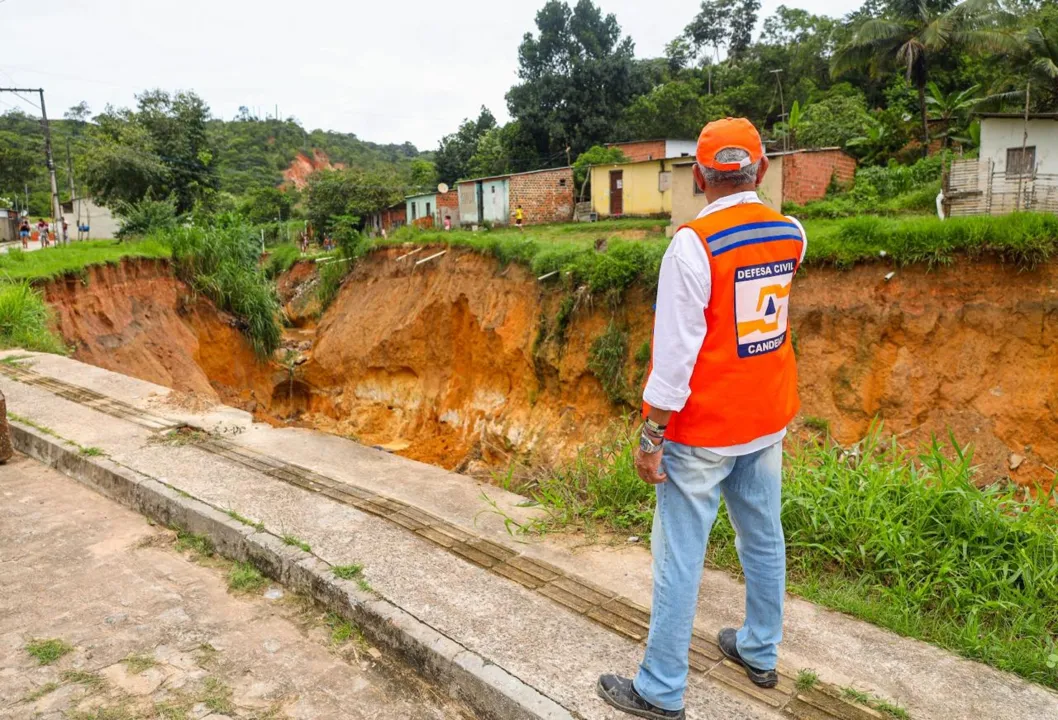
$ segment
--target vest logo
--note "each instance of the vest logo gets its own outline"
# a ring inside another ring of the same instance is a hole
[[[796,261],[792,259],[736,268],[735,277],[735,313],[738,357],[743,358],[759,356],[779,349],[786,339],[789,318],[788,314],[789,298]]]

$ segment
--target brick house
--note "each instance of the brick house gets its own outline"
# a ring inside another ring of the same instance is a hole
[[[572,220],[574,209],[573,173],[571,166],[461,181],[457,185],[459,220],[462,225],[480,225],[486,222],[497,225],[512,225],[516,208],[521,205],[525,215],[525,224],[567,222]]]
[[[438,226],[443,227],[445,216],[450,217],[453,228],[459,227],[460,223],[459,210],[459,198],[457,189],[452,189],[445,193],[438,193],[436,197],[436,204],[438,219]]]
[[[404,200],[386,208],[367,215],[365,222],[365,230],[371,235],[377,235],[385,231],[387,234],[406,224],[406,204]]]
[[[664,139],[645,140],[609,143],[605,147],[621,149],[630,162],[637,162],[659,160],[668,158],[693,157],[695,153],[697,144],[696,140]]]

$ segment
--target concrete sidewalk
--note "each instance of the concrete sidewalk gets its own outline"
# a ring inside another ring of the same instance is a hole
[[[579,718],[614,717],[593,695],[594,679],[603,671],[633,672],[640,657],[650,590],[649,556],[641,547],[569,549],[549,539],[512,538],[505,530],[504,515],[521,521],[531,516],[523,498],[457,475],[316,432],[254,425],[247,414],[223,406],[206,412],[188,412],[171,402],[170,390],[56,356],[35,356],[20,366],[0,365],[0,386],[7,396],[9,410],[85,447],[98,447],[113,460],[222,509],[227,509],[310,544],[313,554],[333,564],[363,563],[369,580],[382,596],[454,641],[489,660]],[[838,717],[875,717],[815,691],[797,696],[791,678],[800,667],[814,668],[826,682],[870,692],[907,708],[913,718],[990,718],[1018,720],[1058,717],[1058,694],[924,644],[791,598],[781,659],[788,675],[777,692],[763,693],[748,685],[739,671],[720,663],[711,639],[720,626],[739,623],[743,588],[726,574],[707,571],[700,607],[688,707],[692,718]],[[173,446],[161,439],[181,423],[203,428],[213,433],[201,442]]]

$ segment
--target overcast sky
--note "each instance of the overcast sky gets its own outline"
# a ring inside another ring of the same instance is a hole
[[[504,94],[517,79],[517,47],[545,0],[453,0],[449,2],[403,0],[0,0],[0,25],[5,35],[0,47],[0,85],[43,86],[50,116],[60,117],[67,108],[84,99],[96,113],[107,105],[132,106],[135,94],[149,88],[193,89],[207,101],[215,116],[231,119],[242,104],[269,115],[293,116],[308,127],[356,133],[361,139],[379,142],[411,142],[421,149],[435,149],[438,140],[484,104],[502,121],[507,119]],[[624,31],[635,40],[637,58],[657,56],[697,12],[697,0],[595,0],[606,12],[615,14]],[[787,5],[839,16],[861,5],[860,0],[786,0]],[[33,109],[10,94],[0,93],[0,113],[15,105],[36,115]],[[770,14],[783,0],[762,0],[761,19]]]

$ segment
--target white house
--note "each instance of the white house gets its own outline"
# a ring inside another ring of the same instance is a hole
[[[991,160],[993,169],[1009,175],[1032,174],[1058,175],[1058,113],[1042,113],[1030,114],[1027,124],[1022,113],[980,113],[981,133],[980,160]],[[1024,159],[1022,153],[1023,143],[1025,147]],[[1027,127],[1027,141],[1024,135]]]
[[[78,224],[89,227],[88,232],[80,236],[81,239],[110,239],[115,238],[120,225],[109,209],[103,206],[98,205],[88,198],[77,198],[63,204],[63,217],[68,224],[71,239],[80,238],[77,230]]]

